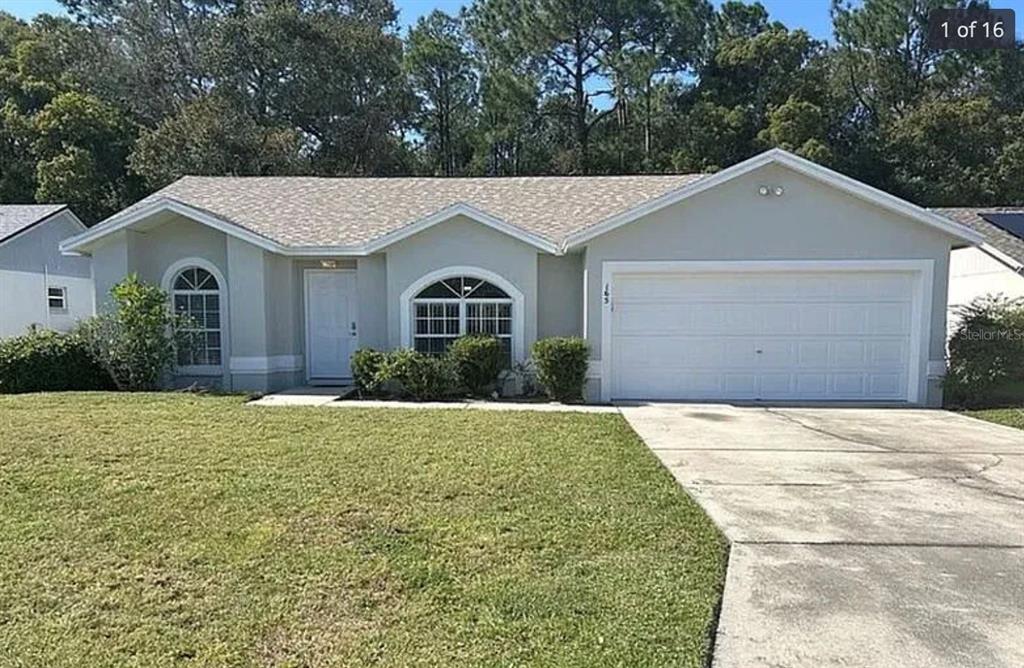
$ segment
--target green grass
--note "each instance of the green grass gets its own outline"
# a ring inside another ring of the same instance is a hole
[[[703,666],[724,576],[726,548],[719,534],[618,416],[470,411],[257,408],[243,406],[239,398],[184,395],[94,394],[0,396],[0,666]]]
[[[967,411],[967,415],[984,420],[1013,427],[1020,429],[1024,429],[1024,408],[1002,408],[998,409],[990,409],[971,411]]]

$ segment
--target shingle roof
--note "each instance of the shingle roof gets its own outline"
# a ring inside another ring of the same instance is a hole
[[[5,240],[45,218],[66,207],[62,204],[20,205],[0,205],[0,242]]]
[[[117,215],[121,216],[160,198],[169,198],[203,210],[285,246],[335,246],[362,245],[456,204],[466,204],[514,226],[558,244],[565,237],[706,176],[701,174],[679,175],[583,177],[448,178],[189,177],[184,177]]]
[[[1024,240],[1001,228],[983,219],[980,214],[991,213],[1019,213],[1024,214],[1024,207],[989,207],[987,208],[937,208],[932,210],[968,227],[983,236],[988,244],[1020,263],[1024,265]]]

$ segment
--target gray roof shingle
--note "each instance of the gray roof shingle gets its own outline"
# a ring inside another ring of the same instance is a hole
[[[983,219],[980,214],[991,213],[1019,213],[1024,214],[1024,207],[988,207],[986,208],[936,208],[931,211],[940,214],[973,230],[983,236],[988,244],[1020,263],[1024,265],[1024,240]]]
[[[571,177],[457,178],[184,177],[125,210],[117,218],[158,198],[169,198],[207,212],[285,246],[344,246],[364,244],[461,202],[557,244],[570,235],[701,178],[703,174],[680,175]]]
[[[21,231],[65,208],[64,204],[11,204],[9,205],[0,205],[0,243]]]

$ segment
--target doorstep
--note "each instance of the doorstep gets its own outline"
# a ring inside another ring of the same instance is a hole
[[[356,389],[352,386],[300,386],[278,392],[265,395],[247,403],[256,406],[318,406],[330,404],[352,393]]]

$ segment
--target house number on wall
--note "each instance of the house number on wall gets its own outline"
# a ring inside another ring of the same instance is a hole
[[[609,285],[606,283],[604,287],[603,294],[603,300],[606,305],[610,304],[610,292]]]

